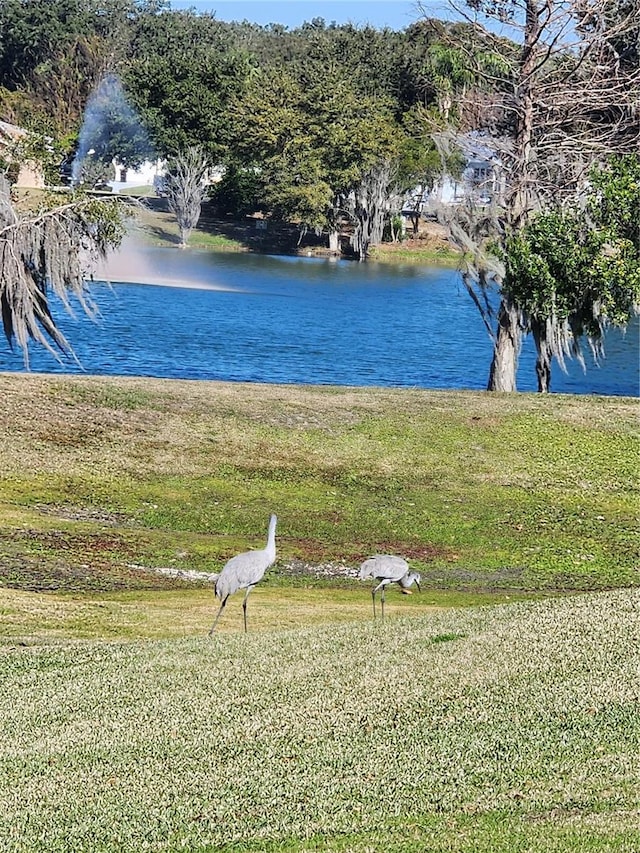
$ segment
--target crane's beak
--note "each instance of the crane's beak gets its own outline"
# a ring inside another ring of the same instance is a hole
[[[419,592],[421,592],[420,584],[416,581],[415,582],[415,583]]]

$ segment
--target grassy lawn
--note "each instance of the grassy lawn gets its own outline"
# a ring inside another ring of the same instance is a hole
[[[626,590],[491,607],[433,610],[408,617],[395,612],[382,624],[356,617],[350,622],[298,628],[275,627],[263,632],[140,642],[55,641],[0,645],[0,715],[4,731],[0,752],[0,837],[3,851],[191,851],[417,851],[480,852],[616,851],[634,853],[640,848],[639,702],[640,592]]]
[[[495,396],[479,393],[230,384],[139,379],[15,375],[1,376],[3,442],[0,451],[0,582],[18,589],[102,592],[175,585],[137,568],[181,568],[215,573],[234,552],[264,545],[269,513],[278,513],[278,560],[268,583],[285,587],[327,585],[325,566],[333,567],[348,589],[358,586],[348,575],[371,553],[403,553],[423,575],[423,589],[449,592],[493,594],[594,590],[631,585],[638,582],[638,403],[633,399],[527,395]]]
[[[570,853],[640,850],[640,603],[638,545],[638,401],[629,399],[234,384],[143,379],[0,374],[0,680],[0,849],[9,853],[103,851],[268,851]],[[216,573],[233,553],[264,544],[269,513],[278,513],[277,562],[249,599],[249,635],[242,634],[242,595],[232,597],[214,638],[206,636],[217,610],[211,582],[190,582],[186,572]],[[385,624],[372,620],[370,586],[353,579],[360,561],[376,552],[402,553],[422,575],[422,592],[408,596],[389,590]]]
[[[133,226],[138,239],[144,242],[156,245],[172,245],[177,246],[180,242],[180,233],[175,216],[165,208],[163,203],[153,197],[149,197],[135,212],[135,220]],[[212,223],[202,220],[193,231],[189,239],[189,248],[216,251],[244,251],[245,247],[241,240],[230,237],[220,232]],[[136,193],[137,197],[145,201],[144,195]]]

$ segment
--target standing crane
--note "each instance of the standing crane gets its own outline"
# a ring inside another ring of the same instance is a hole
[[[372,591],[372,595],[374,619],[376,618],[376,611],[375,600],[376,592],[381,591],[382,618],[384,619],[385,587],[392,583],[398,583],[403,593],[410,594],[410,587],[415,583],[419,591],[421,578],[419,573],[411,570],[406,560],[398,556],[386,555],[377,555],[368,559],[360,566],[359,579],[364,580],[371,577],[380,582]]]
[[[211,636],[226,605],[229,596],[241,589],[246,590],[243,602],[244,624],[244,631],[247,632],[247,601],[249,594],[253,588],[263,577],[266,570],[275,562],[276,556],[275,533],[277,521],[276,515],[272,514],[269,522],[267,542],[265,549],[248,551],[232,557],[224,566],[215,583],[215,595],[221,600],[221,605],[213,624],[209,632]]]

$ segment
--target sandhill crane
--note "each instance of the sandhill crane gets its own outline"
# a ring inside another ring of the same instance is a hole
[[[374,618],[376,617],[375,598],[376,592],[381,591],[382,616],[384,620],[385,587],[392,583],[398,583],[404,593],[408,593],[414,581],[419,591],[421,577],[419,573],[411,570],[406,560],[398,556],[386,555],[377,555],[366,560],[361,566],[359,573],[359,579],[363,580],[371,577],[381,582],[372,590],[372,595]]]
[[[269,522],[267,543],[264,549],[249,551],[235,556],[226,563],[215,582],[215,594],[221,601],[221,605],[210,631],[208,635],[212,635],[229,597],[240,589],[246,589],[243,602],[244,624],[244,631],[247,632],[247,617],[246,612],[248,595],[253,588],[262,578],[266,570],[275,562],[276,556],[275,534],[277,519],[276,515],[272,514]]]

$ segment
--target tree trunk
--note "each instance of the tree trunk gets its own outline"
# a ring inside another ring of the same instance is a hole
[[[517,231],[526,221],[531,210],[532,188],[531,166],[532,152],[534,103],[533,80],[535,66],[539,60],[538,52],[540,33],[540,16],[542,12],[539,0],[525,0],[525,22],[524,39],[520,59],[516,95],[519,107],[516,112],[513,173],[514,179],[513,195],[508,210],[508,219],[512,232]]]
[[[548,393],[550,388],[552,353],[552,349],[547,338],[546,329],[546,323],[541,323],[535,320],[531,320],[531,330],[534,340],[537,354],[536,363],[536,370],[538,386],[538,392],[543,393]]]
[[[513,392],[517,391],[516,382],[516,374],[522,339],[522,329],[519,312],[508,300],[503,298],[498,313],[498,327],[494,346],[494,350],[488,383],[487,390],[502,392]]]
[[[507,201],[506,219],[511,233],[517,232],[526,222],[531,209],[531,153],[533,133],[533,101],[532,78],[537,56],[537,50],[540,31],[539,0],[525,0],[524,42],[520,58],[516,95],[518,106],[516,113],[512,174],[513,183],[510,197]],[[487,389],[491,391],[513,392],[517,390],[516,375],[523,334],[520,313],[513,304],[509,294],[503,291],[498,317],[498,323]]]

